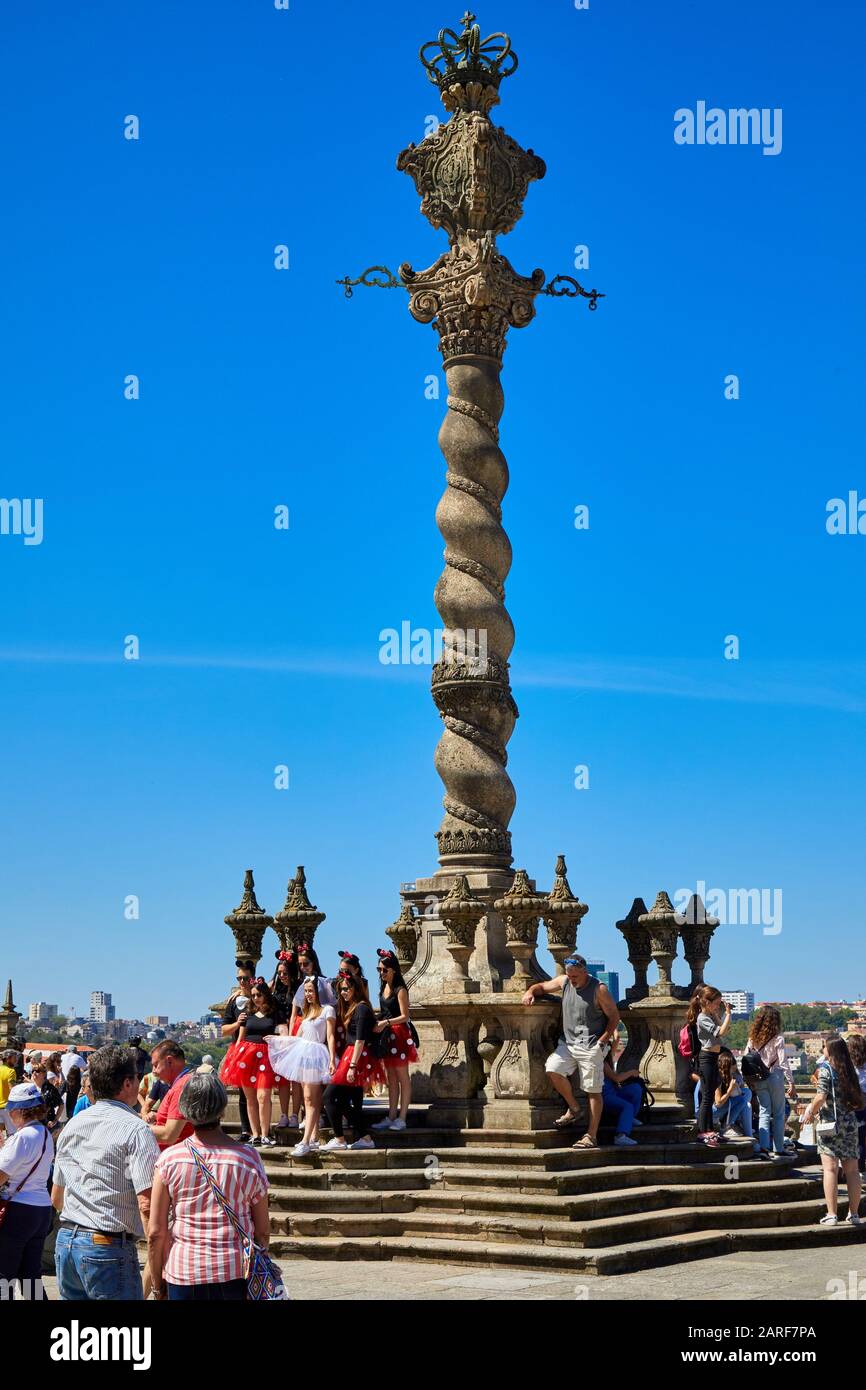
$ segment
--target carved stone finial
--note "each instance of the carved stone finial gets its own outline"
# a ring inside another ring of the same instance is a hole
[[[707,915],[704,903],[699,894],[693,894],[686,905],[684,912],[678,915],[684,956],[690,968],[691,974],[689,984],[683,992],[691,996],[704,982],[704,973],[706,964],[710,957],[710,945],[713,934],[720,924],[719,919]]]
[[[286,900],[282,909],[275,915],[274,925],[283,950],[296,950],[300,944],[305,943],[312,947],[316,930],[326,918],[326,914],[312,904],[307,892],[304,865],[299,865],[293,878],[288,881]]]
[[[616,928],[623,934],[628,950],[628,958],[634,970],[634,983],[626,989],[625,996],[629,1003],[645,998],[649,992],[647,972],[652,956],[649,930],[643,920],[649,912],[643,899],[638,897],[634,899],[631,908],[624,918],[616,922]]]
[[[472,892],[466,875],[458,874],[448,892],[439,904],[439,917],[445,926],[447,935],[447,948],[455,965],[449,984],[459,992],[477,992],[480,987],[468,977],[468,963],[474,949],[476,931],[487,911],[486,903]]]
[[[12,982],[10,978],[7,984],[4,1002],[0,1015],[0,1049],[15,1048],[20,1050],[20,1044],[17,1040],[17,1032],[20,1016],[15,1007],[13,997]]]
[[[247,957],[257,963],[261,955],[262,942],[266,929],[273,924],[273,918],[259,905],[255,894],[253,870],[247,868],[244,878],[244,891],[240,902],[237,907],[224,918],[225,923],[231,927],[235,940],[236,955]]]
[[[651,955],[658,968],[659,979],[649,987],[649,995],[670,998],[675,997],[676,991],[671,978],[672,965],[677,953],[677,942],[679,930],[679,917],[667,893],[662,890],[657,895],[652,908],[638,917],[639,924],[647,928],[649,932]]]
[[[511,888],[493,905],[504,921],[507,947],[515,962],[515,974],[505,983],[506,990],[513,992],[523,992],[533,980],[526,963],[532,958],[536,948],[539,919],[546,908],[548,900],[533,891],[526,870],[516,870]]]
[[[555,961],[559,971],[563,971],[565,958],[575,947],[578,927],[583,917],[589,911],[588,905],[583,903],[573,894],[567,879],[567,868],[564,856],[560,855],[556,860],[554,884],[548,897],[543,915],[547,932],[548,948]]]
[[[246,869],[244,879],[244,889],[241,901],[234,911],[235,916],[245,916],[266,915],[263,908],[258,904],[255,893],[253,869]]]
[[[385,932],[392,941],[402,972],[410,969],[416,959],[420,934],[420,927],[411,904],[407,902],[402,904],[398,918]]]

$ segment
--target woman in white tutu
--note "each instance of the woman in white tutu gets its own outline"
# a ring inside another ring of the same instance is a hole
[[[319,1148],[317,1135],[324,1088],[336,1068],[335,1008],[320,1002],[317,977],[311,974],[304,981],[303,1007],[299,1029],[293,1037],[271,1036],[268,1040],[270,1063],[275,1074],[304,1088],[304,1132],[300,1141],[292,1150],[292,1157],[304,1157]]]

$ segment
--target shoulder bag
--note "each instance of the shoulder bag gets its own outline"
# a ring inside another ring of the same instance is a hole
[[[284,1286],[280,1269],[264,1249],[256,1244],[251,1236],[244,1231],[235,1213],[229,1205],[216,1179],[191,1142],[187,1139],[186,1144],[198,1168],[208,1183],[215,1198],[237,1233],[241,1241],[244,1265],[244,1277],[247,1283],[247,1297],[249,1301],[288,1301],[288,1295]]]
[[[5,1220],[8,1208],[11,1202],[11,1196],[21,1191],[25,1184],[35,1171],[44,1156],[48,1135],[48,1130],[43,1125],[44,1131],[42,1148],[38,1157],[22,1180],[16,1186],[8,1198],[0,1198],[0,1228]]]

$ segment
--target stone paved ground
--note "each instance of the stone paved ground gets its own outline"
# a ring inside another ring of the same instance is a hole
[[[669,1300],[681,1298],[684,1286],[693,1300],[827,1300],[834,1287],[829,1281],[841,1279],[846,1289],[862,1278],[861,1298],[866,1299],[866,1244],[861,1247],[733,1254],[645,1272],[579,1281],[573,1276],[504,1269],[468,1270],[460,1266],[413,1262],[281,1261],[289,1295],[298,1300],[495,1300]],[[55,1279],[45,1279],[48,1298],[57,1298]]]

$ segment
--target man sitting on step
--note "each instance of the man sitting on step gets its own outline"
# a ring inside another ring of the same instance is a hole
[[[572,954],[564,960],[565,974],[530,987],[523,996],[523,1005],[532,1006],[539,995],[562,992],[562,1035],[556,1049],[548,1058],[545,1065],[552,1084],[566,1102],[567,1111],[556,1123],[557,1127],[570,1126],[578,1117],[578,1105],[570,1080],[577,1072],[580,1088],[588,1097],[590,1114],[587,1133],[575,1144],[575,1148],[595,1148],[603,1106],[604,1056],[611,1038],[617,1033],[620,1017],[616,1004],[606,987],[588,973],[585,960],[580,954]]]

